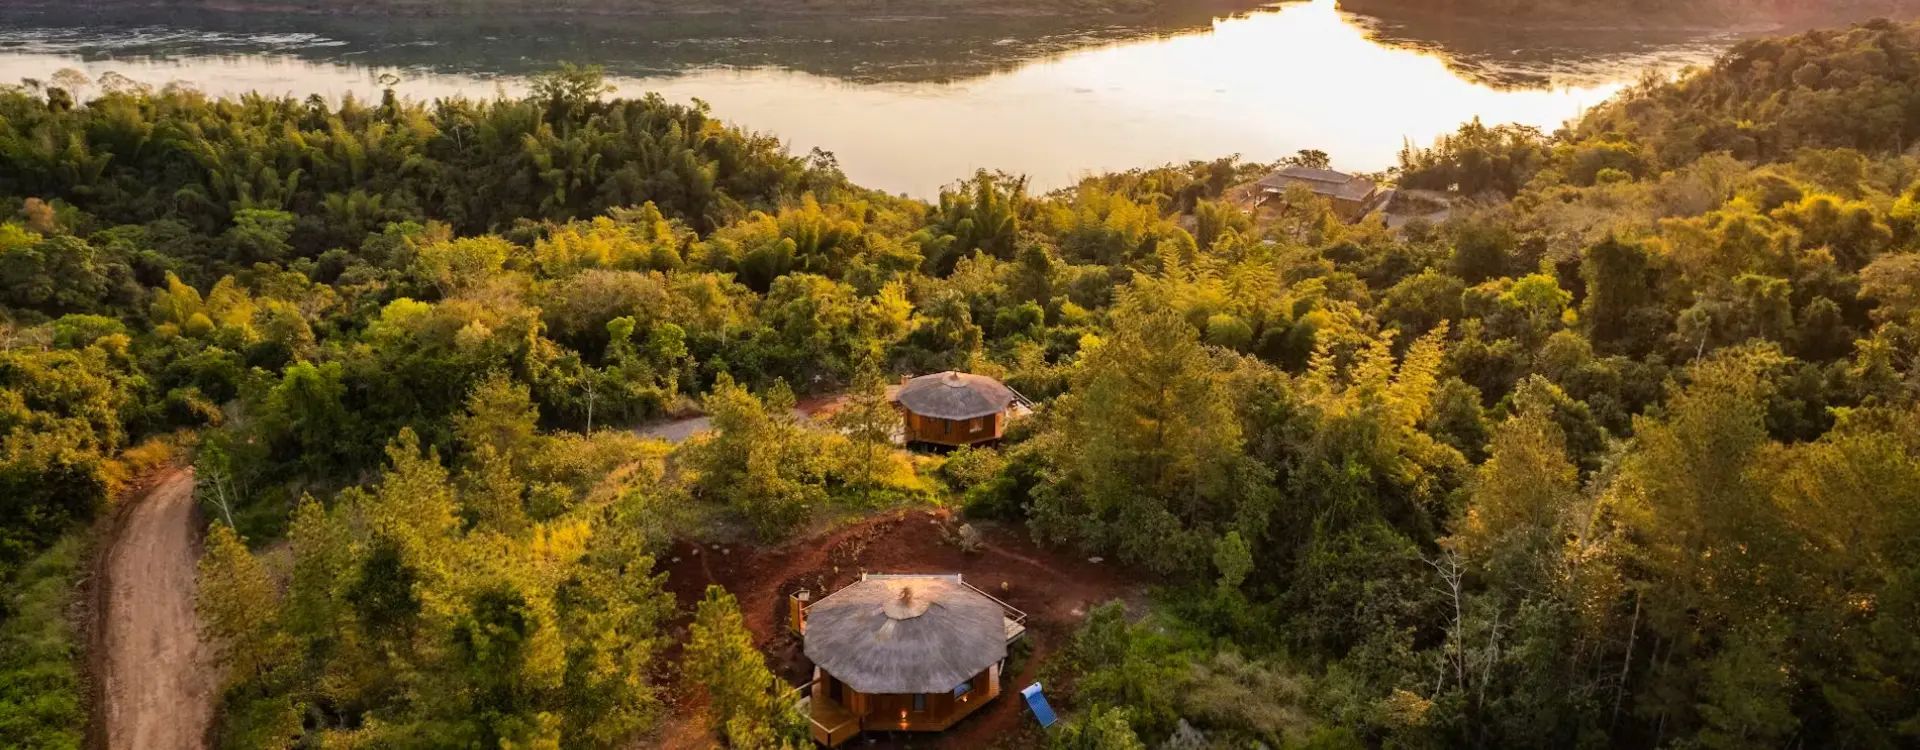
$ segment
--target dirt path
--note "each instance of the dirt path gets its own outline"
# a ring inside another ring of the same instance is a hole
[[[199,548],[191,470],[174,470],[158,479],[149,493],[126,508],[103,567],[106,590],[101,615],[104,714],[107,748],[114,749],[200,750],[212,715],[212,700],[217,682],[209,651],[201,644],[194,606],[195,578]]]
[[[632,431],[642,437],[659,439],[676,445],[713,430],[710,416],[696,414],[688,416],[653,421],[633,427]],[[802,425],[821,425],[847,400],[844,393],[827,393],[799,399],[791,413]]]

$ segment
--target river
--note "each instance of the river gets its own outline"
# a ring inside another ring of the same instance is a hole
[[[110,71],[152,86],[180,81],[212,94],[242,93],[377,97],[383,75],[398,76],[397,91],[412,97],[482,96],[523,91],[527,75],[565,60],[605,65],[618,92],[707,101],[720,116],[747,129],[778,135],[798,153],[817,147],[832,152],[851,179],[867,186],[926,198],[980,168],[1026,174],[1039,189],[1063,186],[1086,174],[1237,154],[1265,162],[1305,149],[1325,150],[1338,168],[1365,172],[1389,167],[1405,143],[1425,144],[1470,118],[1554,128],[1650,72],[1665,73],[1706,60],[1735,39],[1733,34],[1698,32],[1557,35],[1491,28],[1441,38],[1345,12],[1332,0],[1307,0],[1225,17],[1176,18],[1156,24],[1063,30],[1032,18],[963,22],[909,18],[866,23],[689,19],[525,23],[509,20],[371,22],[325,18],[183,15],[93,17],[42,11],[0,13],[0,81],[47,80],[59,69],[75,68],[93,80]]]

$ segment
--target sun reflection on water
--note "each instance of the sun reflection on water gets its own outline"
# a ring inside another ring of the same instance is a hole
[[[1462,77],[1435,53],[1381,44],[1331,0],[1311,0],[1214,23],[1210,31],[1110,44],[1035,61],[1004,72],[947,83],[860,83],[774,68],[696,68],[671,76],[615,79],[622,94],[656,91],[673,100],[707,100],[719,115],[752,130],[776,134],[801,151],[817,146],[834,152],[851,178],[872,187],[930,198],[941,186],[981,168],[1026,173],[1040,189],[1062,186],[1084,174],[1235,154],[1263,162],[1309,148],[1327,151],[1341,169],[1374,170],[1390,166],[1404,142],[1424,144],[1475,116],[1489,122],[1518,122],[1550,129],[1621,90],[1638,71],[1622,70],[1612,83],[1540,88],[1499,88]],[[111,70],[151,84],[183,79],[212,94],[257,90],[273,93],[377,96],[382,68],[305,60],[269,54],[133,59],[84,59],[64,53],[0,52],[0,80],[45,79],[61,67],[77,67],[92,76]],[[415,97],[482,96],[523,90],[523,78],[399,72],[402,92]]]

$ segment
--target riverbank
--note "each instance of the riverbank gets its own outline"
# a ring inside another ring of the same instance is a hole
[[[22,0],[16,8],[54,8],[105,11],[136,10],[168,10],[233,13],[304,14],[327,16],[459,17],[468,15],[676,16],[751,14],[798,18],[831,17],[874,19],[905,19],[985,17],[1042,17],[1143,18],[1196,11],[1241,12],[1271,3],[1267,0],[544,0],[532,14],[524,0],[347,0],[340,2],[317,0],[85,0],[76,3],[47,0]]]
[[[1631,0],[1596,2],[1581,0],[1340,0],[1341,9],[1396,24],[1487,26],[1505,28],[1520,26],[1532,31],[1620,32],[1624,31],[1697,32],[1756,34],[1842,25],[1874,18],[1920,18],[1920,0],[1838,0],[1815,7],[1787,0]]]

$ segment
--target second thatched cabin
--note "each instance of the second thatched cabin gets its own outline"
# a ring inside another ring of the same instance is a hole
[[[1008,386],[993,378],[975,374],[950,371],[903,380],[892,399],[904,418],[904,435],[907,443],[920,443],[951,447],[971,446],[998,440],[1003,438],[1010,419],[1027,411],[1030,402]]]

